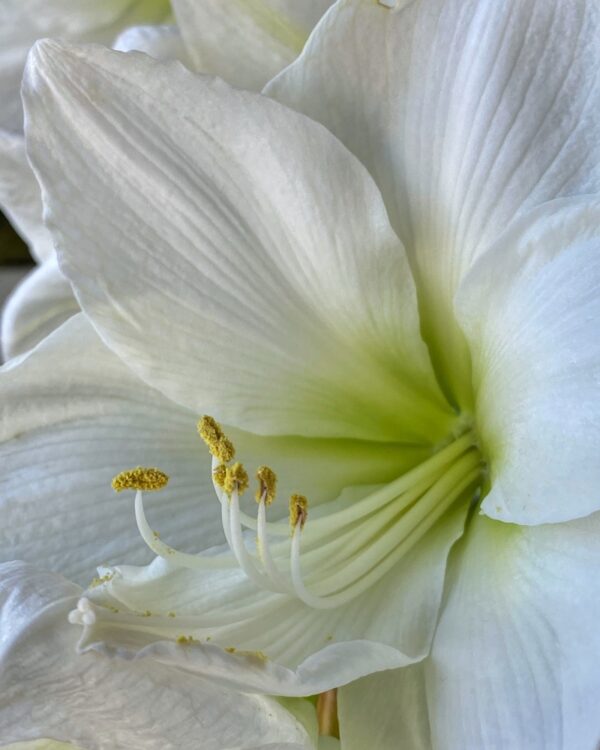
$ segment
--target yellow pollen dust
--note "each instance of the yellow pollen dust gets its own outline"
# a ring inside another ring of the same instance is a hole
[[[179,635],[176,639],[176,643],[180,645],[189,645],[195,642],[195,640],[193,636],[189,635]]]
[[[256,477],[259,483],[259,487],[255,495],[256,502],[259,502],[264,498],[265,505],[270,505],[274,500],[276,495],[277,477],[274,471],[269,466],[260,466],[256,472]]]
[[[226,493],[230,495],[234,490],[238,490],[238,494],[242,494],[249,486],[249,480],[247,472],[241,463],[237,462],[230,467],[226,467],[226,469],[223,487]]]
[[[120,492],[124,490],[135,490],[154,491],[162,489],[167,485],[169,478],[165,473],[156,468],[138,467],[133,469],[122,472],[113,478],[112,483],[112,487],[116,492]]]
[[[197,425],[198,433],[207,446],[211,454],[223,463],[227,463],[235,457],[235,449],[231,441],[225,435],[220,426],[213,417],[206,415],[199,420]]]
[[[110,581],[114,577],[114,573],[108,573],[100,577],[94,577],[90,583],[89,583],[87,588],[91,589],[92,588],[96,588]]]
[[[308,500],[304,495],[294,494],[290,498],[289,504],[290,518],[290,524],[293,531],[299,523],[301,530],[306,522],[308,513]]]

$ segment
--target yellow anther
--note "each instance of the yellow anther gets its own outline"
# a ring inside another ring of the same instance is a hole
[[[227,463],[235,457],[235,449],[231,441],[225,435],[221,427],[214,418],[206,415],[199,420],[197,425],[198,433],[209,449],[210,453],[217,458],[223,463]]]
[[[215,419],[205,414],[198,422],[197,425],[198,432],[200,436],[208,446],[217,441],[223,436],[223,433],[220,426]]]
[[[219,464],[213,472],[213,477],[215,482],[220,488],[224,488],[227,471],[227,468],[225,464]]]
[[[308,513],[308,500],[304,495],[294,494],[290,498],[289,504],[290,518],[290,523],[292,531],[299,525],[301,530],[306,522]]]
[[[240,495],[248,488],[249,482],[248,475],[242,464],[238,462],[229,467],[226,467],[225,477],[223,487],[226,493],[230,495],[235,489]]]
[[[223,437],[211,446],[208,447],[210,451],[217,459],[223,463],[227,463],[233,459],[235,455],[235,449],[231,441],[227,437]]]
[[[117,493],[127,489],[134,490],[154,491],[159,490],[166,486],[169,480],[168,476],[157,468],[138,467],[133,469],[122,472],[113,478],[112,483],[112,487]]]
[[[259,487],[255,495],[256,501],[259,502],[264,498],[265,505],[270,505],[275,498],[276,494],[277,477],[274,471],[267,466],[261,466],[257,469],[256,476],[259,483]]]

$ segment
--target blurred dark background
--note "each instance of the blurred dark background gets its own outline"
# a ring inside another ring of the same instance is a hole
[[[26,245],[16,233],[4,215],[0,212],[0,305],[2,304],[13,288],[24,275],[33,267],[34,263],[29,253]]]
[[[0,264],[2,267],[7,266],[32,265],[33,262],[29,253],[26,245],[16,233],[4,215],[0,212]]]

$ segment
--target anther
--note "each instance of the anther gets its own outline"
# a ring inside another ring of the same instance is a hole
[[[205,415],[199,421],[197,425],[198,433],[209,449],[210,453],[218,459],[222,463],[226,463],[233,459],[235,455],[235,449],[231,441],[225,435],[220,425],[212,417]]]
[[[290,524],[292,531],[299,525],[300,530],[302,530],[307,519],[308,511],[308,502],[305,496],[297,494],[293,494],[290,499],[289,503],[290,519]]]
[[[133,490],[156,491],[165,487],[169,481],[169,477],[163,472],[156,468],[137,467],[133,469],[121,472],[112,479],[112,487],[116,492],[120,492],[124,490]]]
[[[231,495],[236,490],[239,496],[248,488],[249,484],[248,474],[241,463],[237,462],[230,467],[226,467],[226,470],[223,484],[223,488],[228,495]]]
[[[225,464],[221,463],[213,470],[213,478],[216,485],[222,489],[224,488],[225,484],[226,476],[227,472],[227,468]]]
[[[255,498],[258,503],[262,501],[268,506],[274,501],[276,494],[277,477],[274,471],[269,466],[261,466],[256,470],[256,475],[259,485],[257,492],[256,490]]]

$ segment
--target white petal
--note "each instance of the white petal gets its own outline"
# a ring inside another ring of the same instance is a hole
[[[490,463],[491,490],[483,502],[483,512],[501,520],[532,524],[574,519],[599,509],[600,462],[600,405],[598,397],[600,378],[600,200],[586,197],[549,202],[519,222],[481,259],[465,282],[457,297],[459,317],[469,341],[474,367],[474,385],[477,396],[477,421],[484,451]]]
[[[303,698],[297,698],[279,697],[278,702],[288,711],[294,715],[297,720],[301,723],[314,746],[317,746],[319,741],[318,734],[318,722],[317,713],[315,709],[315,704],[312,700]],[[317,750],[322,750],[320,744]]]
[[[41,194],[39,185],[28,163],[23,136],[0,131],[0,206],[17,230],[27,242],[34,257],[40,262],[53,256],[53,246],[50,234],[43,224]]]
[[[2,312],[2,350],[5,360],[25,352],[37,345],[44,337],[57,328],[66,320],[79,311],[79,306],[73,294],[71,285],[59,269],[54,256],[31,272],[12,293]]]
[[[476,517],[465,538],[465,548],[452,577],[448,601],[440,621],[426,675],[433,743],[435,750],[496,750],[500,748],[526,748],[530,750],[555,750],[596,748],[600,739],[597,706],[600,684],[597,656],[600,652],[599,617],[600,514],[595,514],[587,519],[568,523],[525,528]]]
[[[424,669],[422,663],[414,665],[369,676],[348,685],[339,690],[338,697],[340,732],[344,750],[363,750],[369,746],[380,750],[429,750],[431,746]]]
[[[164,25],[153,25],[151,26],[137,26],[126,29],[116,40],[112,46],[116,51],[140,51],[160,60],[176,59],[191,68],[192,64],[184,44],[180,31],[176,26]]]
[[[53,0],[49,2],[45,0],[3,0],[0,9],[0,100],[3,106],[0,115],[0,128],[18,132],[22,127],[22,111],[20,95],[21,78],[29,50],[36,40],[45,37],[58,37],[81,41],[93,41],[110,44],[121,29],[135,24],[159,22],[169,14],[168,0],[105,0],[101,3],[91,0]]]
[[[110,346],[149,383],[186,407],[211,413],[224,422],[263,433],[318,435],[434,442],[448,434],[453,414],[439,392],[420,334],[415,290],[403,248],[390,228],[381,198],[366,170],[324,128],[260,95],[233,90],[221,81],[197,76],[177,64],[166,65],[132,53],[126,56],[98,47],[67,47],[46,40],[33,53],[25,86],[29,117],[28,146],[46,192],[49,220],[59,239],[62,269],[74,284],[80,302]]]
[[[75,650],[77,628],[67,623],[67,613],[77,602],[78,587],[57,576],[38,572],[20,563],[0,565],[0,618],[5,636],[0,651],[3,685],[0,707],[0,733],[5,742],[48,737],[73,742],[89,750],[157,750],[167,747],[200,747],[204,750],[257,750],[271,748],[308,750],[312,745],[300,724],[273,699],[234,693],[191,675],[175,674],[167,668],[146,661],[133,664],[117,664],[97,655],[77,656]]]
[[[367,592],[338,609],[312,609],[291,596],[258,590],[239,570],[198,572],[177,568],[168,560],[157,559],[146,569],[119,566],[108,584],[88,592],[93,601],[119,610],[116,615],[103,608],[96,609],[96,623],[86,629],[80,645],[83,650],[96,650],[125,659],[148,657],[187,671],[193,671],[234,688],[283,695],[311,695],[344,684],[373,672],[407,665],[420,660],[429,652],[441,599],[448,551],[462,532],[466,511],[464,504],[431,529],[405,558]],[[195,643],[182,645],[174,641],[181,636],[193,635]],[[140,618],[142,612],[152,613]]]
[[[35,740],[12,743],[9,745],[4,745],[0,746],[0,750],[79,750],[76,746],[70,743],[62,742],[49,739],[35,739]]]
[[[84,583],[90,580],[98,563],[123,560],[145,562],[152,556],[140,537],[135,523],[132,496],[114,494],[110,486],[111,478],[124,469],[139,465],[162,467],[172,478],[167,502],[160,495],[148,497],[154,523],[176,543],[190,549],[217,544],[223,540],[219,512],[213,508],[209,466],[195,429],[195,415],[184,411],[143,385],[101,342],[81,314],[70,320],[26,357],[11,361],[0,373],[1,412],[2,514],[4,521],[0,530],[0,549],[3,560],[19,557],[68,575]]]
[[[297,57],[313,27],[333,0],[304,0],[300,3],[295,0],[259,0],[255,2],[216,2],[200,3],[193,0],[173,0],[173,8],[195,69],[201,72],[214,74],[241,88],[259,91],[266,82]]]
[[[434,357],[458,400],[468,406],[468,359],[459,332],[453,324],[452,299],[462,276],[512,219],[526,208],[560,196],[597,191],[600,186],[600,53],[597,3],[592,0],[570,3],[535,0],[528,2],[490,2],[486,0],[420,0],[394,3],[393,11],[369,0],[352,0],[337,4],[316,29],[301,58],[267,89],[269,94],[325,124],[365,163],[380,186],[394,227],[411,257],[422,297],[425,329]]]

